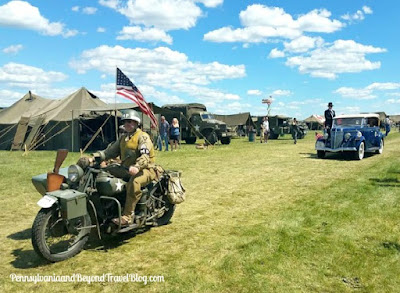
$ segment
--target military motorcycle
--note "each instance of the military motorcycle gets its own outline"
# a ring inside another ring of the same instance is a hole
[[[126,185],[129,180],[129,174],[119,163],[113,163],[103,167],[98,160],[94,164],[82,167],[77,164],[72,165],[67,168],[59,169],[66,156],[67,150],[59,150],[57,153],[56,162],[52,173],[38,175],[33,177],[32,181],[37,191],[44,196],[37,202],[41,208],[34,221],[32,228],[32,243],[35,251],[43,258],[51,262],[62,261],[74,256],[80,252],[88,240],[90,232],[94,230],[100,240],[107,234],[115,235],[148,227],[153,227],[167,224],[173,215],[175,208],[175,204],[171,203],[167,195],[168,183],[170,172],[166,171],[161,173],[158,178],[142,189],[143,194],[135,209],[135,222],[127,227],[122,227],[113,223],[112,218],[119,218],[121,223],[121,212],[125,203],[126,191]]]

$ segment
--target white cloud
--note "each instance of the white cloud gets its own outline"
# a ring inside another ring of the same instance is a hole
[[[335,79],[339,73],[349,73],[360,72],[366,70],[372,70],[380,68],[380,62],[371,62],[365,58],[366,54],[379,53],[386,52],[386,49],[359,44],[352,40],[338,40],[331,44],[327,44],[310,52],[308,56],[296,56],[288,58],[286,64],[291,67],[298,67],[300,73],[305,74],[309,73],[311,76],[331,79]]]
[[[182,0],[178,1],[172,0],[137,0],[119,1],[113,0],[109,1],[105,0],[99,0],[100,4],[113,9],[128,18],[131,24],[139,25],[143,25],[147,27],[153,27],[165,30],[165,31],[179,29],[188,29],[195,26],[198,18],[202,16],[202,10],[191,0]],[[213,4],[213,1],[203,1],[202,3]],[[214,1],[216,3],[219,1]]]
[[[25,1],[12,1],[7,3],[0,7],[0,26],[11,27],[22,29],[27,29],[37,31],[41,34],[51,36],[62,35],[65,37],[71,36],[65,28],[63,23],[57,22],[51,22],[40,14],[40,12],[38,8]]]
[[[237,102],[232,102],[234,103],[230,103],[222,105],[214,105],[216,106],[212,107],[216,109],[212,111],[218,114],[229,114],[241,112],[250,112],[252,109],[252,105],[247,103]]]
[[[70,66],[78,72],[82,74],[89,70],[97,70],[106,74],[114,74],[116,65],[140,88],[144,86],[161,87],[168,90],[181,93],[206,101],[237,100],[241,98],[238,95],[225,92],[205,86],[219,80],[245,77],[245,69],[244,65],[227,65],[216,62],[206,63],[201,63],[189,61],[187,55],[170,49],[165,47],[159,47],[154,49],[140,48],[126,48],[119,46],[111,47],[104,45],[93,49],[82,52],[80,58],[70,61]]]
[[[288,96],[292,94],[293,93],[289,90],[284,90],[278,89],[280,90],[276,90],[272,92],[272,96]]]
[[[336,113],[345,114],[356,114],[361,112],[361,110],[359,106],[346,106],[344,107],[339,107],[336,109]]]
[[[297,19],[297,23],[301,31],[308,32],[312,32],[331,33],[341,29],[345,25],[337,20],[330,20],[331,12],[325,9],[316,9],[306,14],[301,16]]]
[[[81,9],[80,8],[79,6],[73,6],[71,9],[72,11],[77,12]]]
[[[160,41],[164,42],[168,44],[172,44],[172,37],[169,35],[165,33],[165,31],[155,28],[146,28],[142,29],[141,27],[137,26],[125,26],[127,27],[123,27],[122,31],[120,31],[118,37],[117,35],[117,40],[128,40],[147,41],[151,41],[155,42]]]
[[[384,91],[395,90],[400,89],[400,83],[377,83],[375,82],[363,88],[341,87],[334,91],[334,93],[340,94],[342,97],[349,98],[357,99],[361,100],[374,99],[378,97],[376,91]],[[389,96],[392,93],[388,93]]]
[[[363,10],[357,10],[355,13],[351,14],[348,13],[342,16],[341,17],[341,18],[350,22],[350,23],[356,21],[360,21],[365,19],[365,14],[372,14],[373,12],[371,8],[367,6],[363,6],[362,9]]]
[[[389,99],[385,102],[388,104],[400,104],[400,99]]]
[[[3,49],[2,52],[8,54],[16,54],[21,50],[23,49],[23,45],[19,44],[17,45],[12,45]]]
[[[80,32],[76,30],[67,30],[63,33],[63,37],[66,38],[72,37],[77,35]]]
[[[248,95],[261,96],[262,94],[262,92],[260,90],[256,89],[252,90],[248,90],[247,93]]]
[[[351,14],[346,14],[340,17],[342,18],[342,19],[350,21],[359,21],[364,20],[365,17],[363,12],[360,10],[359,10],[354,13],[355,14],[349,15]]]
[[[276,48],[275,48],[271,50],[268,56],[268,58],[280,58],[285,57],[285,53],[284,52],[279,50]]]
[[[367,86],[366,89],[373,90],[392,90],[399,89],[400,87],[400,83],[386,82],[388,83],[379,83],[375,82]]]
[[[97,32],[102,33],[106,32],[106,29],[103,27],[98,27],[97,30]]]
[[[0,106],[3,107],[7,107],[11,105],[23,97],[24,94],[20,92],[17,92],[13,90],[8,90],[0,89]]]
[[[205,6],[211,8],[218,7],[216,6],[222,5],[223,1],[224,0],[198,0],[195,2],[201,3]]]
[[[0,67],[0,84],[3,83],[10,87],[27,88],[31,89],[39,87],[47,86],[52,83],[63,81],[68,77],[64,73],[52,71],[44,71],[43,69],[22,64],[13,63],[9,63]]]
[[[339,21],[330,19],[331,13],[324,9],[312,11],[295,19],[281,8],[277,7],[271,7],[259,4],[248,5],[246,10],[241,11],[239,16],[243,28],[239,28],[235,29],[230,27],[225,27],[209,32],[204,35],[204,40],[215,42],[238,42],[255,43],[266,42],[272,38],[281,38],[292,39],[300,37],[305,32],[314,32],[331,33],[341,29],[344,25]]]
[[[301,53],[306,52],[316,47],[320,47],[324,42],[322,38],[320,37],[314,37],[302,36],[300,37],[295,39],[289,42],[284,42],[285,51],[296,53]]]
[[[86,7],[82,8],[82,13],[89,15],[92,15],[96,13],[98,9],[94,7]]]
[[[371,8],[367,6],[363,6],[362,9],[365,14],[372,14],[373,12]]]
[[[364,88],[365,89],[357,89],[349,87],[341,87],[334,91],[334,93],[341,95],[342,97],[351,98],[362,100],[374,99],[378,96],[372,94],[372,91],[368,89]]]
[[[120,3],[120,0],[99,0],[99,4],[104,6],[107,7],[114,9],[117,9]]]

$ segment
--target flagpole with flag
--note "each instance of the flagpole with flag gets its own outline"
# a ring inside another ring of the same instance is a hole
[[[115,91],[114,97],[115,115],[115,128],[116,136],[116,140],[118,140],[119,136],[118,117],[117,116],[117,101],[116,103],[117,99],[116,97],[117,95]],[[116,92],[117,90],[117,85],[116,87]],[[117,66],[116,68],[118,69]]]
[[[151,122],[153,128],[157,128],[158,124],[157,118],[155,117],[154,113],[149,105],[146,101],[143,96],[139,90],[125,74],[117,67],[116,82],[116,95],[119,95],[132,101],[137,104],[141,111],[150,118]]]

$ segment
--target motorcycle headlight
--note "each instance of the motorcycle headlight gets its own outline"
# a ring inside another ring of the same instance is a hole
[[[344,136],[345,140],[349,140],[351,136],[351,134],[350,133],[346,133]]]
[[[361,138],[362,134],[360,131],[357,131],[357,135],[356,133],[357,138]]]
[[[323,139],[328,139],[329,135],[328,133],[324,133],[323,137],[325,138]]]
[[[70,165],[68,169],[68,179],[69,181],[74,183],[80,180],[84,173],[83,169],[77,165]]]

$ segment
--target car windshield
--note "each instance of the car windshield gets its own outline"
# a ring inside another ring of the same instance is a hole
[[[332,123],[336,126],[361,126],[363,118],[362,117],[358,117],[356,118],[338,118],[334,119],[334,123]]]
[[[205,119],[214,119],[212,115],[210,114],[201,114],[201,118],[204,120]]]

